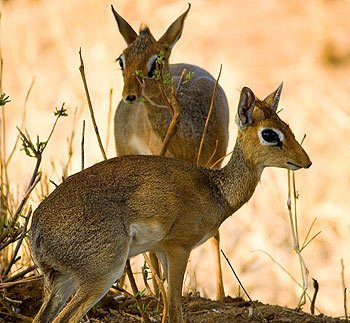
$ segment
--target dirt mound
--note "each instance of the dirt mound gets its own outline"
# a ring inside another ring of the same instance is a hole
[[[265,304],[255,301],[256,306],[260,312],[248,302],[240,298],[236,298],[226,297],[224,301],[214,301],[197,296],[191,295],[183,297],[183,307],[185,322],[203,323],[216,322],[233,322],[237,323],[250,322],[263,322],[262,316],[267,322],[300,323],[313,323],[326,322],[333,323],[344,322],[344,320],[328,317],[322,314],[316,316],[284,307]],[[30,322],[34,315],[39,309],[42,299],[42,280],[36,280],[17,285],[1,290],[0,303],[0,322]],[[140,322],[139,312],[134,299],[120,294],[109,292],[89,313],[90,322],[104,322],[108,323],[127,322]],[[142,301],[152,322],[161,322],[161,309],[158,304],[158,300],[154,297],[144,296]]]

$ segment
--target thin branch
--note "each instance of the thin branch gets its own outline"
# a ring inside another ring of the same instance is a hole
[[[344,262],[342,258],[341,261],[341,276],[342,284],[343,294],[344,310],[345,318],[346,322],[348,322],[348,318],[347,301],[347,290],[345,282],[345,271]]]
[[[218,145],[218,140],[216,140],[215,147],[215,148],[212,154],[209,159],[205,165],[205,167],[208,167],[209,165],[212,161],[216,153]]]
[[[137,306],[144,321],[145,323],[150,322],[150,320],[147,313],[143,310],[141,297],[137,287],[136,282],[133,275],[131,268],[129,258],[126,263],[126,270],[129,280],[137,305]]]
[[[38,275],[34,276],[28,277],[18,281],[10,282],[0,283],[0,289],[4,289],[17,285],[21,285],[21,284],[42,279],[43,275]]]
[[[319,289],[319,285],[317,281],[317,280],[312,278],[313,280],[314,293],[311,301],[310,310],[311,314],[314,315],[315,313],[315,307],[316,299]]]
[[[222,69],[222,65],[221,63],[219,73],[214,86],[212,96],[209,111],[206,120],[200,143],[200,144],[197,156],[197,165],[199,165],[204,143],[205,138],[209,124],[210,118],[213,110],[214,102],[216,94],[218,83],[221,75]]]
[[[85,120],[83,120],[82,132],[81,149],[81,170],[84,170],[84,150],[85,134]]]
[[[112,117],[113,99],[113,90],[111,87],[109,95],[109,105],[107,121],[107,130],[106,135],[105,150],[108,151],[109,142],[110,136],[110,128]]]
[[[260,311],[256,305],[253,301],[248,293],[244,287],[234,269],[229,260],[222,249],[220,249],[224,257],[231,269],[236,279],[243,290],[250,301],[252,306],[257,310],[258,315],[260,315],[263,321],[267,323],[267,320],[265,319]]]
[[[211,166],[210,168],[214,168],[217,164],[224,160],[225,158],[233,153],[233,151],[232,151],[228,153],[227,154],[220,158],[215,162]]]
[[[160,291],[162,297],[163,303],[162,323],[165,323],[167,318],[168,306],[167,298],[163,283],[161,279],[159,277],[156,272],[156,269],[154,268],[150,259],[146,253],[143,253],[144,258],[151,271],[153,275],[153,277],[156,281]]]
[[[30,208],[27,217],[25,218],[25,222],[22,229],[22,233],[18,242],[17,243],[11,259],[4,273],[5,276],[8,275],[11,269],[11,268],[16,261],[17,255],[25,237],[28,232],[27,227],[32,214],[32,210],[30,206]]]
[[[21,125],[19,128],[22,130],[24,128],[25,120],[26,122],[27,103],[29,99],[30,94],[34,85],[34,78],[33,78],[30,85],[28,90],[27,91],[25,99],[23,106],[23,113],[22,118]],[[19,138],[20,140],[20,135],[18,134],[16,138],[16,140],[12,150],[8,158],[7,159],[6,164],[5,162],[6,167],[8,166],[16,150],[18,144]]]
[[[4,282],[7,283],[15,281],[20,278],[22,278],[27,274],[37,269],[37,267],[36,265],[32,265],[12,276],[5,279]]]
[[[177,95],[180,89],[182,82],[183,79],[187,73],[187,69],[185,67],[182,72],[177,85],[175,94]]]
[[[96,122],[92,105],[89,92],[85,74],[84,64],[82,56],[81,49],[79,50],[80,64],[79,71],[80,71],[87,99],[89,109],[93,125],[97,138],[99,146],[105,161],[107,158],[101,139],[98,128]]]

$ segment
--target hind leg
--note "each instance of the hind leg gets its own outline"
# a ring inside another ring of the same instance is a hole
[[[90,254],[87,260],[88,266],[76,268],[72,271],[71,275],[76,283],[76,291],[72,298],[62,310],[53,322],[56,323],[77,323],[108,291],[112,285],[123,273],[128,255],[131,239],[127,236],[123,237],[119,236],[118,241],[119,247],[117,247],[113,244],[102,246],[105,248],[99,250],[99,254]]]
[[[124,261],[117,269],[115,272],[111,273],[111,271],[105,272],[100,272],[99,275],[94,277],[89,275],[86,279],[82,282],[77,283],[77,288],[76,292],[72,298],[53,322],[56,323],[77,323],[108,291],[109,289],[115,281],[117,279],[122,275],[125,265]]]
[[[38,313],[35,317],[33,323],[43,323],[52,322],[55,317],[65,304],[74,291],[74,285],[72,281],[68,276],[55,272],[45,273],[44,300],[42,305]]]

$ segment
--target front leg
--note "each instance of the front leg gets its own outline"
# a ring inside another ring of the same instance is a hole
[[[183,323],[182,310],[182,288],[184,275],[189,257],[190,251],[182,247],[172,246],[167,250],[167,257],[168,271],[167,275],[168,281],[168,293],[169,323]]]

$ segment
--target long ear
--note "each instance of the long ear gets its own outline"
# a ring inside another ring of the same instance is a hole
[[[251,89],[247,87],[244,87],[241,92],[240,96],[240,100],[238,105],[238,109],[236,117],[236,122],[239,127],[239,128],[243,129],[250,125],[253,121],[253,120],[252,116],[255,104],[255,100],[256,100],[255,96]]]
[[[276,113],[279,102],[283,86],[283,81],[276,90],[265,98],[263,101],[264,102],[268,105],[269,105]]]
[[[134,30],[128,23],[128,22],[123,19],[116,11],[113,6],[112,4],[111,7],[114,16],[117,22],[119,30],[121,34],[125,40],[128,45],[134,41],[137,37],[138,36],[136,32]]]
[[[188,9],[180,16],[174,21],[163,35],[158,41],[158,42],[166,45],[170,48],[174,48],[173,47],[180,38],[182,33],[183,28],[185,19],[191,7],[191,3],[188,3]]]

